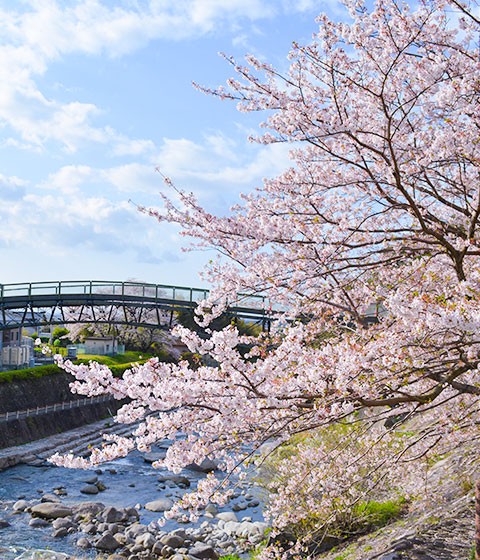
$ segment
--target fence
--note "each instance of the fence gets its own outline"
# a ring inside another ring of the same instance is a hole
[[[66,410],[113,400],[112,396],[108,395],[104,396],[92,397],[74,400],[66,401],[49,405],[18,411],[12,411],[0,414],[0,423],[35,416]]]

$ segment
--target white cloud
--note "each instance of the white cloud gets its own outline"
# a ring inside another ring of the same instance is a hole
[[[0,201],[9,202],[22,199],[25,194],[28,182],[21,179],[15,176],[5,176],[0,173]]]
[[[274,176],[286,168],[290,164],[288,154],[291,147],[287,144],[275,144],[264,146],[258,145],[246,147],[235,146],[232,141],[227,139],[222,135],[209,135],[203,144],[199,144],[187,139],[165,139],[158,156],[158,166],[162,173],[170,177],[175,181],[181,180],[189,183],[190,187],[186,186],[188,191],[192,186],[197,186],[198,182],[221,185],[228,185],[249,188],[259,184],[264,176]]]
[[[86,196],[81,193],[72,193],[68,195],[46,194],[42,192],[33,192],[25,195],[22,199],[8,205],[0,205],[0,219],[3,226],[0,232],[0,245],[22,248],[33,247],[47,254],[67,255],[75,249],[93,249],[100,252],[114,252],[132,250],[141,252],[144,246],[143,239],[137,232],[146,226],[136,208],[127,202],[113,202],[101,196]]]
[[[79,187],[91,178],[95,171],[90,166],[84,165],[68,165],[60,168],[57,172],[49,174],[48,178],[38,186],[39,189],[53,190],[58,195],[71,195],[79,192]]]
[[[311,0],[285,0],[279,3],[274,0],[168,0],[102,2],[98,0],[40,0],[28,0],[18,4],[17,11],[0,9],[0,120],[11,128],[11,139],[35,150],[43,148],[51,141],[60,143],[68,153],[73,153],[86,142],[111,143],[113,155],[138,155],[147,153],[153,148],[147,139],[129,139],[112,129],[96,125],[96,120],[101,112],[99,107],[92,102],[78,101],[67,103],[48,97],[36,83],[36,77],[45,73],[52,62],[72,54],[81,54],[120,56],[134,51],[157,39],[167,39],[177,41],[212,33],[217,30],[230,29],[236,43],[248,44],[248,33],[257,33],[255,22],[273,17],[281,11],[310,10],[314,4]]]
[[[156,173],[153,165],[147,165],[136,163],[130,163],[106,169],[100,171],[100,177],[118,190],[127,193],[131,196],[135,193],[145,192],[150,193],[159,191],[162,183]],[[138,199],[136,202],[140,202]]]
[[[113,148],[112,153],[116,156],[138,156],[144,154],[153,152],[155,148],[154,142],[150,140],[140,139],[130,139],[121,135],[117,135],[116,142]]]

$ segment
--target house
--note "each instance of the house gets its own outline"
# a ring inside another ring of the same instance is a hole
[[[114,355],[124,350],[123,345],[121,348],[115,337],[85,337],[83,345],[79,346],[79,351],[84,351],[82,352],[86,354],[101,355]]]
[[[34,366],[34,342],[32,338],[24,335],[22,327],[18,325],[18,315],[14,312],[6,311],[6,325],[11,324],[11,328],[6,328],[0,331],[0,370],[16,369],[30,367]]]

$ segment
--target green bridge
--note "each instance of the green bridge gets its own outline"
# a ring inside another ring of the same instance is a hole
[[[199,302],[207,298],[209,294],[208,289],[133,282],[87,281],[60,281],[6,284],[0,284],[0,331],[21,327],[35,327],[45,324],[92,323],[117,324],[126,324],[140,327],[167,328],[171,326],[175,312],[193,310]],[[268,300],[264,296],[238,294],[237,299],[229,304],[227,312],[239,318],[261,324],[265,328],[269,327],[271,319]]]

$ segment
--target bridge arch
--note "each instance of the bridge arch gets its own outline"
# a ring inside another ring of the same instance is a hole
[[[127,324],[131,326],[154,328],[170,328],[175,311],[192,310],[210,294],[208,289],[136,282],[102,281],[59,281],[7,284],[0,284],[0,331],[22,327],[35,327],[46,325],[81,323],[112,324]],[[228,312],[242,319],[265,324],[271,320],[265,296],[238,295],[238,300],[228,307]]]

